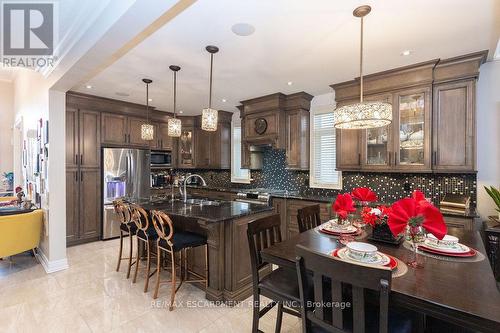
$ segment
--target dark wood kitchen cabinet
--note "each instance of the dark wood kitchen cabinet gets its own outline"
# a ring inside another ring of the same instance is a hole
[[[141,135],[141,128],[142,124],[146,123],[146,118],[133,117],[110,113],[102,113],[101,117],[102,139],[102,144],[109,145],[130,146],[140,148],[148,148],[151,141],[142,140]]]
[[[101,114],[95,111],[80,109],[68,106],[66,116],[66,216],[67,246],[91,240],[97,240],[100,235],[100,216],[101,206],[100,179],[101,175],[100,162],[101,120]]]
[[[155,149],[171,151],[173,150],[173,142],[174,142],[173,138],[168,135],[168,123],[161,123],[156,126],[155,136],[157,137],[157,145]]]
[[[309,170],[309,111],[297,109],[289,111],[285,112],[286,134],[286,151],[287,169]]]
[[[472,79],[463,81],[446,83],[435,85],[434,90],[434,122],[433,161],[435,170],[446,171],[474,171],[475,167],[475,105],[475,88],[474,90],[475,83]]]
[[[195,164],[197,168],[206,169],[210,167],[210,155],[212,136],[212,132],[205,131],[200,128],[196,128],[194,132],[194,139],[196,152],[195,155]]]
[[[127,121],[127,117],[123,115],[118,114],[106,113],[102,113],[101,119],[102,141],[103,144],[120,145],[124,145],[128,142]]]
[[[475,172],[476,146],[475,87],[479,74],[479,67],[486,60],[487,50],[475,53],[448,59],[439,59],[373,74],[366,76],[364,86],[365,100],[371,100],[385,94],[392,95],[393,120],[387,131],[382,128],[363,130],[337,130],[337,170],[403,172],[449,172],[470,173]],[[335,92],[335,96],[338,106],[356,103],[359,97],[359,78],[348,82],[331,85]]]

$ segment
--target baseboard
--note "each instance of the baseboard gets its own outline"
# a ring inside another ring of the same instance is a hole
[[[62,259],[58,260],[49,261],[45,254],[39,249],[36,252],[36,257],[42,266],[45,270],[47,274],[53,273],[59,271],[69,268],[67,258]]]

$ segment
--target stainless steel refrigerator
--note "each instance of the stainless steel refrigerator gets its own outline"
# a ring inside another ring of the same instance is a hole
[[[141,149],[115,148],[103,148],[102,168],[103,172],[103,214],[102,239],[108,239],[120,236],[120,223],[116,214],[115,214],[112,202],[117,199],[124,199],[125,201],[143,198],[149,198],[150,194],[150,151]]]

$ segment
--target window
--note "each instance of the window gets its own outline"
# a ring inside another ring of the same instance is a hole
[[[335,170],[336,164],[336,131],[334,127],[333,112],[333,107],[329,105],[316,106],[312,105],[311,111],[310,132],[311,145],[310,154],[310,187],[318,188],[337,189],[342,189],[342,183],[341,172]]]
[[[231,178],[231,182],[236,183],[250,183],[250,170],[241,168],[241,125],[233,120],[232,125],[232,151]]]

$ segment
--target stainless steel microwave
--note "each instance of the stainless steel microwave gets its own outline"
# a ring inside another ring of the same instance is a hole
[[[151,168],[168,168],[172,167],[172,153],[169,151],[151,151]]]

